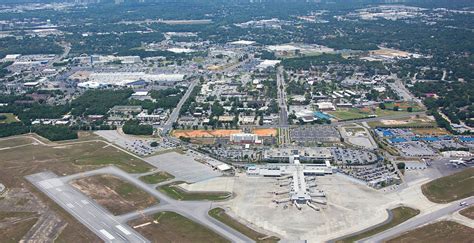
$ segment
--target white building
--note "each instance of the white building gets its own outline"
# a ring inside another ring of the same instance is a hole
[[[242,144],[247,144],[260,143],[262,142],[258,140],[258,136],[256,134],[246,133],[239,133],[237,134],[231,134],[230,137],[230,141],[231,143]]]

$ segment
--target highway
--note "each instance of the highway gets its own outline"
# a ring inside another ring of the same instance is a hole
[[[474,203],[474,196],[466,199],[459,200],[454,202],[450,203],[445,207],[430,213],[424,215],[418,216],[403,223],[373,236],[363,239],[357,242],[367,243],[372,242],[382,242],[389,239],[393,238],[415,228],[434,221],[444,216],[448,215],[457,211],[464,208],[459,205],[460,202],[465,201],[470,205]]]
[[[48,172],[44,172],[28,176],[27,179],[52,199],[95,233],[107,242],[115,242],[115,239],[121,239],[128,242],[148,242],[143,237],[128,226],[127,222],[144,215],[148,215],[163,211],[170,211],[178,213],[186,217],[207,227],[233,242],[254,242],[246,236],[209,216],[208,212],[212,208],[212,202],[206,201],[181,201],[173,199],[155,189],[154,185],[148,185],[137,178],[137,175],[131,175],[113,166],[109,166],[103,168],[62,177],[57,177],[54,173]],[[77,191],[68,184],[71,180],[102,174],[107,174],[116,176],[134,185],[160,200],[159,204],[143,210],[131,212],[120,216],[114,216],[83,194]],[[68,195],[55,190],[59,184],[61,186],[60,190],[64,191],[68,188]],[[52,181],[57,185],[54,187],[43,187]],[[83,201],[88,202],[86,206],[82,205],[74,206]],[[130,234],[125,236],[122,231],[123,227]],[[68,207],[71,203],[74,207]],[[132,240],[126,237],[134,237]]]
[[[284,127],[288,126],[288,115],[286,99],[285,84],[285,82],[283,72],[283,67],[279,66],[277,70],[277,82],[278,102],[280,113],[280,127]]]
[[[165,124],[162,128],[162,134],[165,135],[172,129],[173,123],[177,121],[178,117],[179,117],[180,111],[183,105],[189,97],[195,87],[199,81],[200,80],[196,79],[191,82],[186,92],[175,108],[172,112],[169,118]]]

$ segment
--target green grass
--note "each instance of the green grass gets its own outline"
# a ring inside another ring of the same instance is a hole
[[[442,177],[427,183],[422,186],[422,191],[425,196],[431,201],[437,203],[446,203],[465,198],[472,196],[474,196],[474,168],[469,168],[460,172],[444,177]]]
[[[5,115],[6,117],[6,119],[4,120],[0,120],[0,123],[12,123],[18,121],[16,118],[16,116],[12,113],[0,113],[0,115]]]
[[[337,119],[342,120],[359,119],[367,117],[371,114],[367,113],[366,113],[356,108],[350,108],[348,109],[339,109],[335,111],[333,111],[327,112],[330,114],[336,117]]]
[[[73,148],[77,146],[82,147],[87,147],[88,150],[95,150],[91,153],[86,153],[79,155],[75,155],[79,157],[72,162],[78,165],[91,165],[98,166],[115,165],[120,168],[128,172],[133,173],[144,173],[150,171],[153,167],[145,162],[124,152],[112,147],[103,147],[106,143],[96,142],[74,145]]]
[[[370,109],[364,109],[366,110],[355,108],[340,108],[335,111],[329,111],[328,113],[334,116],[339,120],[345,120],[360,119],[367,118],[372,115],[376,115],[378,117],[384,117],[402,114],[406,114],[409,112],[403,111],[394,111],[390,109],[384,109],[384,110],[377,107],[378,108]]]
[[[398,106],[400,109],[401,110],[406,111],[408,107],[412,107],[413,108],[413,112],[423,111],[424,110],[420,107],[418,105],[416,102],[409,102],[395,103],[391,102],[393,103],[385,103],[385,106],[387,110],[393,110],[394,106]]]
[[[159,183],[175,178],[174,176],[166,172],[162,171],[156,173],[140,177],[139,179],[146,183],[151,184],[155,184]]]
[[[272,236],[268,236],[264,234],[262,234],[242,224],[225,213],[225,210],[221,208],[214,208],[208,212],[209,215],[241,233],[254,240],[257,242],[262,243],[274,243],[279,241],[280,239],[276,237]]]
[[[142,227],[136,228],[137,231],[149,239],[155,242],[191,242],[196,243],[219,242],[229,242],[228,240],[206,227],[174,212],[165,211],[155,214],[152,216],[130,222],[129,224],[133,226],[134,225],[142,224],[146,222],[152,222],[152,224]]]
[[[377,234],[393,227],[402,223],[415,216],[419,214],[419,210],[407,207],[398,207],[396,208],[391,210],[393,217],[391,221],[387,223],[377,227],[361,233],[339,240],[336,241],[336,243],[347,243],[352,242],[369,237],[370,236]]]
[[[180,181],[171,183],[158,187],[158,190],[174,199],[187,201],[188,200],[200,200],[219,201],[224,200],[230,198],[232,194],[228,192],[188,192],[181,189],[176,185],[181,184],[184,182]]]
[[[414,229],[393,239],[386,241],[389,243],[404,243],[411,242],[422,243],[426,243],[465,242],[473,242],[474,238],[474,229],[464,225],[451,221],[440,221],[435,223],[429,224],[425,226]]]

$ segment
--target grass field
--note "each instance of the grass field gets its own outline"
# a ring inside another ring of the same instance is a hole
[[[232,194],[228,192],[188,192],[182,189],[176,185],[184,183],[180,181],[171,183],[158,187],[158,190],[177,200],[200,200],[219,201],[224,200],[230,198]]]
[[[89,136],[73,141],[81,143],[71,144],[67,144],[71,141],[50,146],[42,145],[38,143],[32,144],[35,141],[25,135],[13,138],[5,139],[0,139],[0,148],[5,148],[0,151],[0,175],[1,183],[5,184],[8,188],[24,188],[31,192],[56,213],[67,223],[67,227],[59,235],[58,242],[100,242],[99,238],[58,205],[32,185],[25,180],[23,176],[45,171],[51,171],[61,176],[68,175],[102,167],[108,165],[115,165],[129,172],[147,172],[154,168],[145,162],[104,143],[92,141],[82,143],[85,139],[96,139],[95,136]],[[46,139],[37,138],[41,141],[51,145]],[[16,148],[10,148],[19,145],[26,145]],[[16,210],[13,206],[11,210]],[[32,135],[34,138],[39,136]]]
[[[2,115],[6,116],[6,119],[2,120],[0,120],[0,123],[10,123],[14,122],[19,121],[13,113],[0,113],[0,115]]]
[[[4,138],[0,140],[0,149],[9,147],[9,148],[17,146],[25,145],[30,144],[34,142],[31,138],[25,137],[17,137],[13,138]]]
[[[369,116],[371,114],[369,113],[363,112],[359,109],[355,108],[341,108],[343,109],[338,109],[335,111],[331,111],[327,112],[335,117],[339,120],[340,120],[361,119]]]
[[[474,220],[474,206],[471,205],[471,206],[460,211],[460,214],[473,220]]]
[[[19,242],[24,235],[28,232],[38,219],[38,215],[34,213],[28,212],[0,212],[0,230],[1,242]]]
[[[438,128],[435,121],[425,116],[412,116],[414,117],[396,119],[388,120],[384,120],[368,122],[368,125],[372,127],[389,127],[410,128],[419,129],[421,134],[423,132],[428,133],[432,132],[435,133],[442,129]]]
[[[162,182],[175,178],[174,176],[166,172],[162,171],[156,173],[140,177],[139,179],[146,183],[150,184],[154,184]]]
[[[398,106],[400,110],[404,110],[405,111],[410,107],[412,107],[414,112],[422,111],[423,109],[416,104],[416,102],[394,102],[392,103],[385,103],[385,106],[387,110],[393,110],[393,107]]]
[[[460,243],[464,242],[467,243],[474,242],[474,229],[455,222],[449,221],[441,221],[436,223],[431,224],[412,230],[400,236],[395,238],[388,241],[388,243],[404,243],[408,242],[427,243],[438,243],[453,242]]]
[[[1,165],[0,176],[2,182],[8,186],[14,186],[24,182],[23,176],[46,170],[50,170],[60,175],[72,174],[109,165],[115,165],[128,172],[137,173],[142,173],[151,170],[152,166],[141,160],[119,150],[102,142],[87,142],[67,145],[63,144],[56,146],[47,146],[39,144],[35,145],[31,144],[33,140],[23,137],[20,137],[12,139],[0,141],[0,145],[5,146],[5,144],[29,144],[29,145],[11,149],[0,150],[0,167]]]
[[[377,227],[361,233],[356,235],[351,236],[337,241],[335,242],[339,243],[347,243],[356,241],[376,234],[382,232],[395,226],[419,214],[419,210],[407,207],[398,207],[396,208],[391,210],[393,217],[391,221],[386,224]]]
[[[215,208],[209,211],[209,215],[241,233],[254,240],[257,242],[262,243],[275,243],[279,241],[280,239],[276,237],[272,236],[268,236],[264,234],[262,234],[248,227],[234,219],[227,214],[226,214],[224,209],[220,208]]]
[[[472,196],[474,195],[474,175],[474,168],[469,168],[460,172],[444,177],[437,179],[422,185],[422,191],[425,196],[431,201],[437,203],[446,203]]]
[[[230,242],[213,231],[185,217],[173,212],[161,212],[152,216],[148,216],[129,222],[129,225],[134,226],[143,224],[151,221],[151,224],[141,227],[134,228],[135,230],[153,242],[191,242],[195,243],[222,242]]]
[[[377,107],[378,108],[339,108],[335,111],[329,111],[328,113],[335,117],[339,120],[345,120],[360,119],[367,118],[372,115],[376,115],[378,117],[383,117],[396,115],[401,114],[405,114],[408,112],[404,111],[395,111],[387,109],[383,110]]]
[[[107,209],[115,215],[119,215],[137,210],[141,210],[158,203],[158,200],[139,188],[114,176],[108,175],[99,175],[79,179],[73,182],[72,185]]]

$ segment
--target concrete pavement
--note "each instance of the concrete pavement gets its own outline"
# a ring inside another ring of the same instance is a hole
[[[166,134],[170,131],[171,131],[173,123],[178,119],[180,112],[181,109],[183,105],[189,97],[195,87],[199,81],[200,80],[196,79],[192,81],[183,97],[181,99],[178,104],[172,112],[169,118],[165,124],[162,129],[162,134]]]
[[[212,202],[208,201],[181,201],[175,200],[160,192],[152,185],[147,184],[138,179],[136,175],[129,174],[121,170],[114,166],[110,166],[99,169],[62,177],[58,177],[52,173],[42,173],[31,175],[26,178],[31,182],[90,229],[107,242],[113,242],[117,239],[124,237],[120,232],[123,227],[130,233],[129,237],[135,236],[137,239],[125,240],[131,242],[148,242],[142,236],[137,233],[141,238],[141,240],[130,227],[126,225],[126,222],[144,215],[148,215],[163,211],[170,211],[178,213],[218,233],[233,242],[252,242],[254,241],[239,232],[216,220],[208,215],[208,211],[213,208]],[[70,181],[82,178],[102,174],[107,174],[116,176],[134,185],[160,200],[160,204],[148,208],[143,210],[133,212],[118,216],[114,216],[98,205],[92,200],[74,189],[68,184]],[[69,187],[74,193],[73,201],[69,202],[67,197],[62,194],[53,194],[50,190],[46,190],[41,185],[51,180],[52,178],[57,185],[65,187]],[[68,203],[75,203],[83,200],[88,201],[87,205],[92,205],[92,207],[81,208],[81,211],[77,211],[77,208],[68,207]],[[84,215],[92,215],[84,219]],[[97,218],[92,218],[93,213]],[[100,221],[99,225],[95,224]]]
[[[67,183],[65,183],[53,173],[49,172],[40,173],[28,176],[25,178],[29,181],[69,213],[93,232],[99,237],[106,242],[149,242],[148,240],[132,229],[126,223],[117,221],[114,216],[95,202],[76,190]]]

